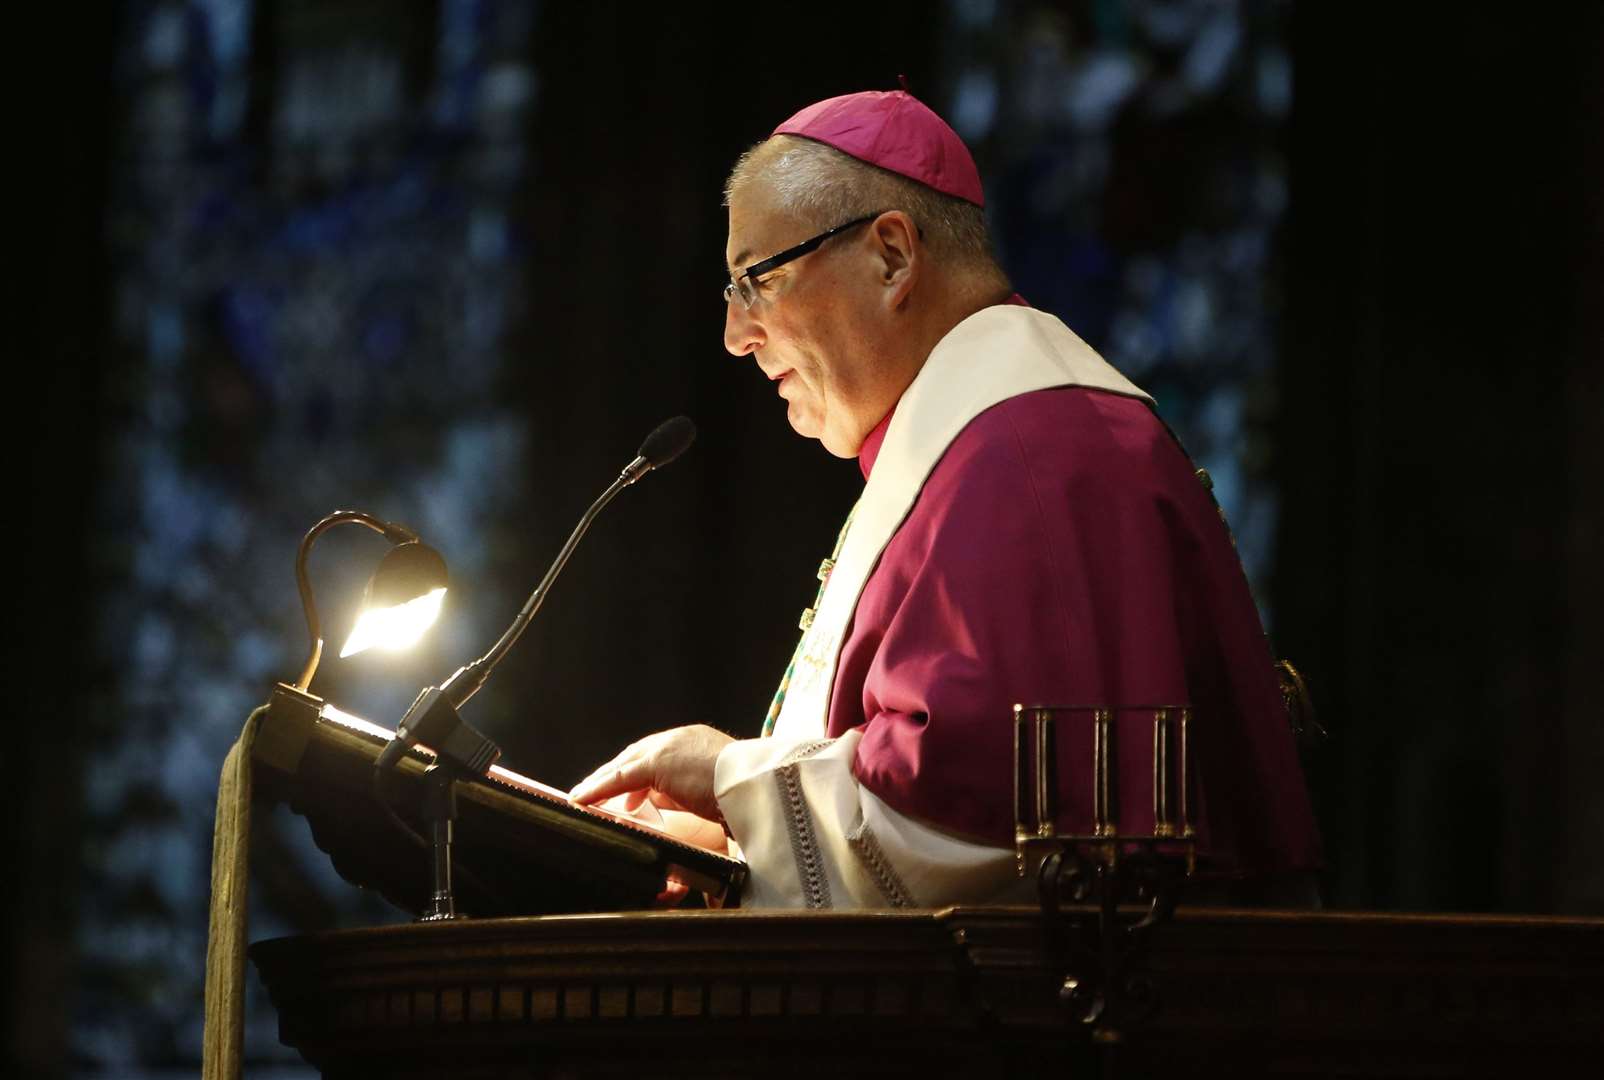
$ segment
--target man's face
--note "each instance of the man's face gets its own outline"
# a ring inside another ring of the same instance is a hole
[[[727,305],[724,339],[727,350],[735,356],[751,355],[787,404],[787,420],[800,435],[819,439],[828,450],[841,457],[855,456],[867,432],[882,418],[884,410],[878,408],[872,350],[865,346],[861,330],[873,282],[863,279],[868,259],[861,230],[847,230],[810,253],[774,269],[754,283],[758,298],[749,310],[737,295]],[[777,208],[761,181],[748,184],[731,198],[726,260],[731,273],[811,238],[822,230]]]

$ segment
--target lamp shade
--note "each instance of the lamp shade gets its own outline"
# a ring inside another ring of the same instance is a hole
[[[445,561],[433,548],[415,540],[395,545],[384,557],[367,584],[362,607],[353,629],[339,655],[344,658],[372,648],[401,649],[413,644],[438,617],[448,583]]]

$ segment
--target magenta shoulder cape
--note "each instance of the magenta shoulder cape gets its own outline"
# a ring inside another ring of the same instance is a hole
[[[1265,638],[1227,530],[1188,459],[1144,401],[1100,390],[1067,387],[1023,393],[991,407],[967,424],[942,455],[863,586],[842,647],[829,700],[828,735],[864,729],[854,768],[858,781],[894,809],[953,832],[998,845],[1013,843],[1011,707],[1016,703],[1062,705],[1192,704],[1194,814],[1204,866],[1216,872],[1237,873],[1314,868],[1320,863],[1319,839]],[[1151,714],[1118,713],[1122,830],[1151,828]],[[1090,736],[1060,741],[1060,829],[1084,831],[1090,826]]]

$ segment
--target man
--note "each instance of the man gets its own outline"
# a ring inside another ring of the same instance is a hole
[[[1211,497],[1143,394],[1055,318],[1029,308],[1012,290],[989,250],[978,171],[958,136],[922,103],[901,92],[850,94],[805,108],[741,158],[729,178],[725,346],[774,380],[792,426],[838,456],[858,458],[867,486],[820,578],[825,582],[761,737],[741,740],[702,724],[658,733],[631,745],[574,789],[575,801],[665,807],[675,828],[707,843],[729,834],[751,867],[746,906],[873,907],[1009,900],[1030,895],[1014,871],[1012,704],[1107,705],[1134,737],[1120,739],[1119,786],[1138,795],[1121,808],[1122,827],[1151,829],[1151,728],[1143,704],[1191,705],[1194,807],[1203,871],[1218,878],[1274,881],[1318,866],[1318,839],[1269,653],[1228,534]],[[1089,829],[1089,750],[1077,744],[1061,751],[1060,829]]]

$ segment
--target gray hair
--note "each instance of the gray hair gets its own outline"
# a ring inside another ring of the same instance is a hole
[[[996,263],[983,209],[967,201],[942,193],[909,178],[862,161],[815,140],[779,134],[751,147],[738,159],[725,184],[724,206],[747,185],[760,179],[766,183],[780,205],[821,231],[859,217],[887,210],[902,210],[920,227],[924,242],[939,260],[1006,285],[1006,277]]]

